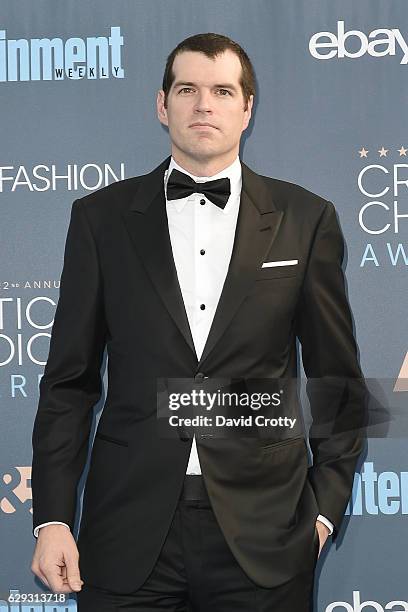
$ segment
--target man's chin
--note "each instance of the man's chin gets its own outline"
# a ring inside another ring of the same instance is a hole
[[[203,147],[201,148],[196,148],[188,150],[183,152],[185,155],[197,161],[202,162],[208,161],[218,157],[223,153],[210,148]]]

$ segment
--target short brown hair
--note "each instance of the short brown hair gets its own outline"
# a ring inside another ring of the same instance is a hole
[[[238,57],[240,61],[242,70],[241,72],[240,83],[245,103],[245,111],[250,97],[255,94],[256,89],[254,69],[248,56],[242,47],[237,43],[231,39],[223,35],[214,33],[202,33],[187,38],[180,42],[174,50],[169,55],[167,59],[162,85],[164,93],[164,106],[167,107],[167,97],[175,78],[173,70],[173,65],[175,57],[180,53],[184,51],[192,51],[204,53],[208,58],[214,58],[228,49],[235,53]]]

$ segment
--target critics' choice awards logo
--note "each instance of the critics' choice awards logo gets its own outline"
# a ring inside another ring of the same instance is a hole
[[[45,338],[48,346],[51,335],[51,329],[53,325],[55,309],[57,304],[54,300],[46,296],[37,296],[24,304],[21,297],[0,297],[0,367],[9,366],[22,366],[26,359],[37,365],[44,366],[46,362],[44,358],[44,348],[43,343]],[[45,318],[45,322],[40,320]]]
[[[0,395],[4,402],[6,395],[12,400],[27,400],[38,397],[38,388],[43,374],[42,367],[46,364],[55,312],[58,300],[58,296],[54,299],[43,295],[28,299],[17,297],[0,297]],[[16,287],[31,290],[38,284],[44,287],[58,289],[61,281],[39,281],[11,282],[0,279],[0,289],[8,289],[12,290]],[[41,370],[33,369],[32,365],[41,366]]]
[[[315,59],[320,60],[342,59],[346,58],[351,59],[357,59],[367,54],[372,57],[377,58],[388,56],[398,56],[402,65],[408,64],[408,45],[402,33],[396,28],[379,28],[371,31],[368,35],[361,31],[355,29],[346,31],[344,21],[337,21],[337,32],[323,31],[318,32],[312,35],[309,41],[309,52]]]
[[[408,264],[408,250],[407,245],[399,241],[399,236],[407,235],[408,223],[408,163],[404,162],[404,158],[408,160],[408,148],[402,146],[388,149],[384,147],[372,150],[362,147],[358,152],[360,161],[364,165],[359,167],[356,180],[361,204],[358,217],[359,226],[366,236],[370,237],[370,242],[366,243],[360,262],[360,267],[379,267],[383,265],[406,268]]]
[[[408,515],[408,471],[398,472],[391,471],[375,472],[373,462],[365,462],[362,467],[361,473],[355,473],[352,494],[345,515],[368,516]],[[17,512],[32,512],[31,471],[31,465],[21,467],[11,467],[0,475],[0,508],[3,515],[13,515]]]
[[[408,262],[408,244],[399,238],[407,235],[408,221],[408,148],[402,145],[386,148],[382,145],[381,147],[361,147],[358,151],[358,166],[356,172],[356,183],[358,191],[358,223],[363,236],[370,240],[364,240],[359,257],[359,266],[364,269],[375,270],[385,266],[396,269],[404,274],[407,270]],[[394,392],[408,392],[408,353],[407,351],[394,387]]]
[[[334,601],[325,608],[325,612],[383,612],[387,611],[392,612],[408,612],[408,601],[396,600],[383,604],[373,600],[365,600],[361,596],[360,591],[353,591],[352,604],[344,601]]]
[[[71,37],[65,40],[59,37],[48,38],[16,39],[8,39],[6,29],[0,29],[0,82],[64,80],[64,78],[75,80],[84,79],[95,79],[124,78],[125,74],[122,64],[122,48],[124,40],[119,27],[110,27],[110,36],[76,37]]]

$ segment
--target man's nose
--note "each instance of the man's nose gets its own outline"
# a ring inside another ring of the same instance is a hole
[[[206,91],[202,91],[197,94],[197,96],[195,104],[195,110],[198,111],[211,111],[212,109],[211,93]]]

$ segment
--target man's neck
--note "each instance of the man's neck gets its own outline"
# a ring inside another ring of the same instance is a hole
[[[191,174],[198,177],[210,177],[217,174],[232,164],[239,153],[235,153],[226,157],[218,158],[206,161],[196,160],[187,157],[179,152],[172,151],[172,156],[178,165]]]

